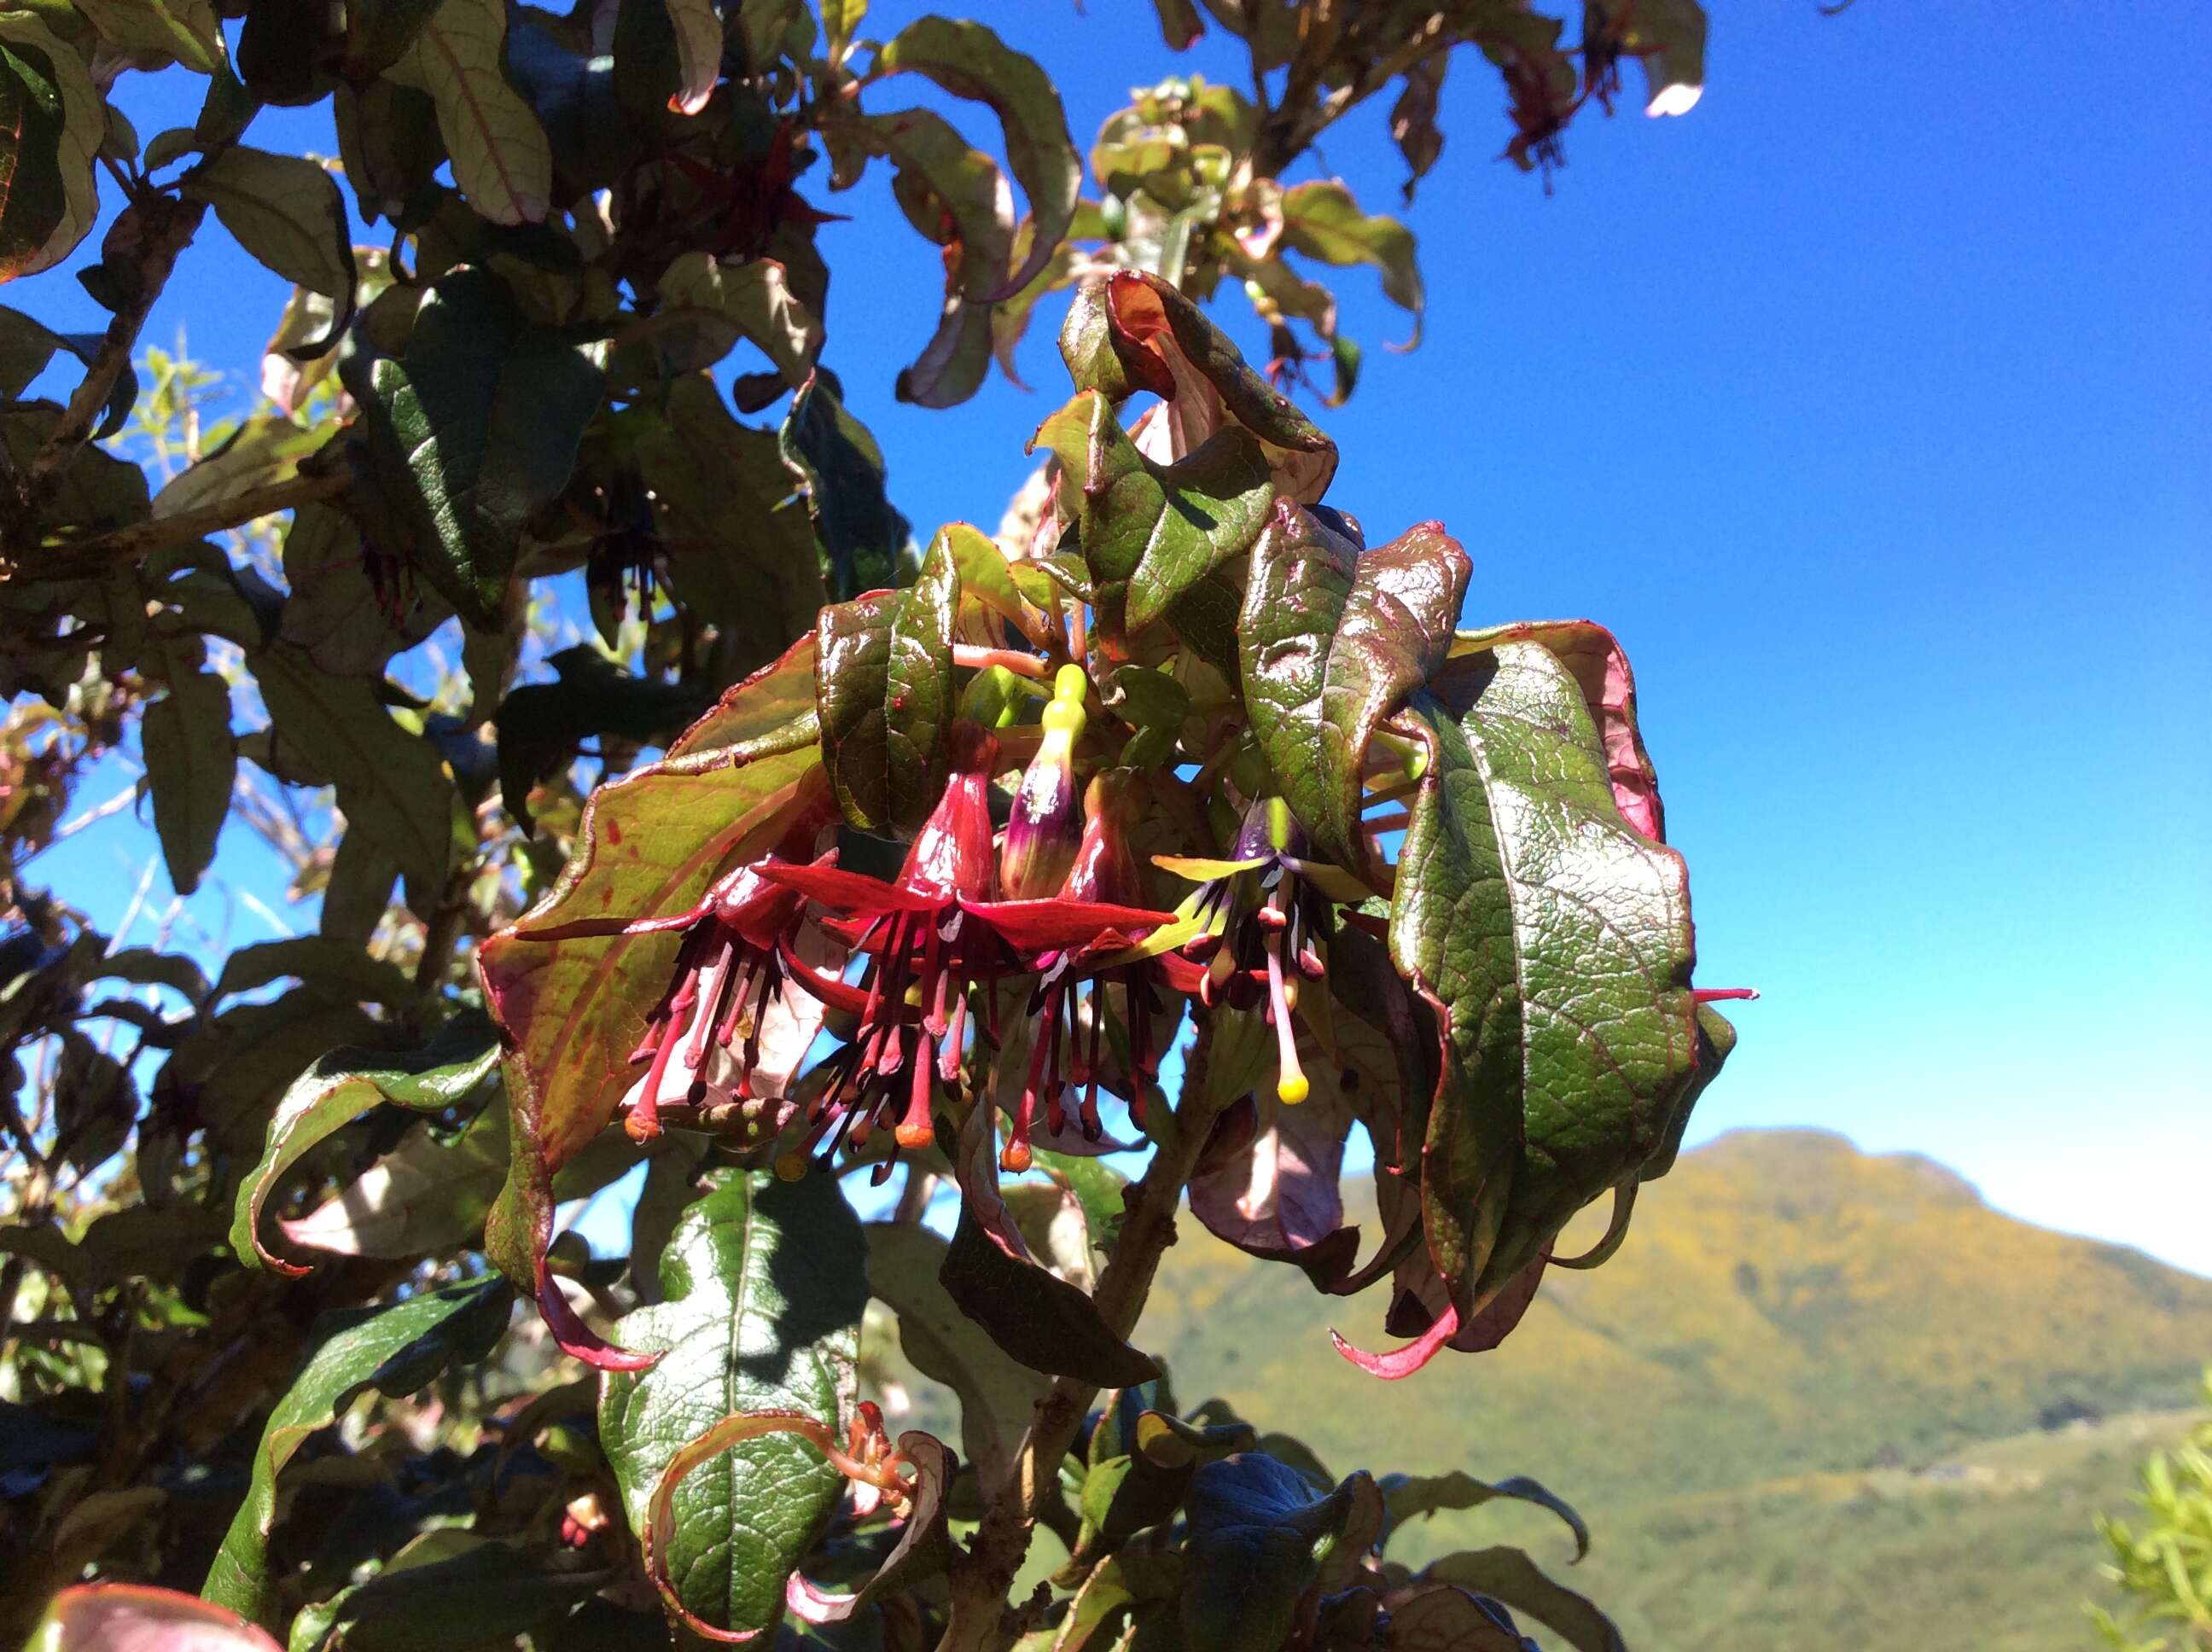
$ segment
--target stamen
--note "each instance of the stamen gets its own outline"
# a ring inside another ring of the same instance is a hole
[[[1279,1068],[1278,1096],[1282,1103],[1293,1105],[1304,1102],[1311,1088],[1301,1068],[1296,1048],[1296,1033],[1291,1011],[1292,1006],[1287,999],[1279,951],[1269,947],[1267,958],[1271,1006],[1279,1043]]]

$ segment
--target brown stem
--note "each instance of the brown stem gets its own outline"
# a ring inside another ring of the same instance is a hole
[[[1039,1513],[1056,1485],[1059,1469],[1098,1389],[1075,1378],[1061,1377],[1042,1401],[1003,1481],[992,1491],[983,1517],[951,1576],[951,1614],[937,1652],[1000,1652],[1012,1639],[1006,1619],[1007,1593],[1025,1558]],[[1102,1318],[1124,1339],[1135,1327],[1166,1248],[1176,1241],[1176,1211],[1208,1133],[1202,1102],[1206,1042],[1202,1036],[1188,1060],[1174,1134],[1159,1146],[1143,1178],[1125,1193],[1127,1214],[1093,1295]]]
[[[54,580],[94,577],[112,568],[138,560],[156,549],[199,539],[307,503],[334,498],[349,489],[352,479],[344,469],[324,474],[302,473],[246,491],[228,500],[143,522],[86,540],[52,548],[30,566],[13,556],[0,562],[0,586],[30,580]]]
[[[87,440],[118,379],[130,364],[132,351],[147,317],[158,300],[179,257],[191,240],[205,215],[205,205],[150,193],[141,196],[133,204],[145,220],[144,236],[138,255],[137,282],[131,298],[112,319],[100,347],[60,420],[31,460],[28,483],[35,501],[54,486],[59,471]]]

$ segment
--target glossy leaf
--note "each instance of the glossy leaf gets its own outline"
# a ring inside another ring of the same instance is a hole
[[[335,1312],[319,1324],[316,1345],[304,1369],[271,1412],[254,1455],[251,1485],[210,1571],[203,1597],[248,1618],[267,1623],[275,1607],[267,1551],[276,1513],[278,1473],[310,1436],[336,1422],[359,1396],[373,1388],[393,1398],[413,1394],[453,1364],[474,1363],[485,1356],[506,1329],[513,1299],[503,1283],[493,1281],[429,1290],[397,1303]]]
[[[367,681],[328,677],[299,650],[282,642],[253,654],[249,661],[276,731],[313,759],[336,785],[337,803],[353,831],[365,833],[398,862],[409,878],[430,890],[443,879],[452,848],[453,786],[434,744],[399,727]]]
[[[231,1239],[237,1257],[296,1278],[309,1270],[270,1253],[264,1244],[260,1219],[264,1206],[289,1170],[319,1145],[371,1107],[386,1103],[423,1113],[438,1113],[465,1100],[489,1078],[500,1054],[496,1034],[483,1016],[466,1011],[456,1017],[422,1049],[397,1054],[339,1048],[321,1058],[293,1083],[270,1121],[260,1161],[239,1187]]]
[[[156,828],[173,889],[179,895],[191,894],[214,856],[220,831],[229,811],[237,758],[230,723],[231,708],[228,687],[222,677],[201,669],[172,671],[167,695],[146,708],[140,737]]]
[[[950,542],[942,533],[934,540],[915,585],[905,591],[878,592],[823,610],[817,622],[816,675],[823,759],[836,797],[848,820],[856,826],[913,829],[926,818],[942,787],[945,767],[939,738],[954,714],[951,647],[961,584]]]
[[[525,526],[568,483],[585,427],[600,405],[603,379],[596,349],[526,319],[503,281],[484,271],[470,269],[441,278],[418,310],[404,356],[381,360],[350,381],[367,413],[379,483],[412,530],[422,572],[472,625],[495,629]],[[426,43],[442,27],[443,10],[425,32]]]
[[[75,248],[91,228],[99,208],[94,161],[106,134],[105,104],[82,58],[29,11],[0,14],[0,133],[22,147],[0,163],[0,282],[36,273],[53,265]]]
[[[1362,551],[1289,501],[1279,501],[1254,550],[1239,629],[1243,700],[1254,732],[1284,794],[1323,857],[1347,868],[1362,868],[1369,859],[1359,833],[1363,766],[1376,726],[1443,665],[1471,568],[1463,550],[1435,523],[1420,524],[1389,544]]]
[[[299,286],[331,297],[336,303],[332,320],[321,338],[297,347],[303,360],[334,348],[354,313],[356,275],[346,215],[336,180],[322,167],[303,156],[280,155],[237,145],[219,151],[185,175],[181,186],[185,198],[205,202],[246,252],[264,265]]]
[[[1204,1465],[1193,1478],[1187,1500],[1188,1574],[1179,1607],[1184,1643],[1234,1652],[1277,1652],[1289,1635],[1300,1595],[1322,1580],[1322,1557],[1345,1532],[1353,1511],[1353,1479],[1333,1491],[1319,1492],[1301,1475],[1272,1457],[1249,1450]]]
[[[507,80],[501,56],[507,25],[507,0],[442,0],[415,42],[412,62],[434,103],[438,125],[453,161],[454,178],[477,211],[497,224],[540,222],[549,211],[552,166],[550,147],[538,118]]]
[[[1380,271],[1384,295],[1412,315],[1415,330],[1406,348],[1419,343],[1425,300],[1412,233],[1395,219],[1363,212],[1343,182],[1334,179],[1298,184],[1285,191],[1281,203],[1285,246],[1330,265],[1368,264]]]
[[[866,1254],[857,1222],[828,1177],[783,1182],[769,1173],[723,1169],[709,1175],[709,1191],[683,1215],[661,1261],[665,1301],[632,1314],[621,1328],[630,1345],[662,1353],[650,1371],[608,1376],[599,1413],[601,1442],[621,1487],[633,1532],[647,1532],[653,1494],[680,1451],[736,1412],[793,1412],[836,1430],[852,1391],[859,1323],[866,1299]],[[787,1434],[748,1440],[703,1462],[674,1489],[672,1531],[653,1558],[689,1612],[726,1631],[764,1629],[781,1613],[787,1581],[842,1496],[844,1478],[811,1446]]]
[[[1031,58],[1007,47],[995,33],[981,23],[929,15],[915,20],[884,46],[876,58],[873,76],[904,71],[919,72],[957,96],[984,103],[998,115],[1004,131],[1009,168],[1027,197],[1034,228],[1029,256],[985,296],[996,300],[1020,289],[1037,274],[1062,239],[1073,218],[1082,183],[1082,166],[1068,135],[1065,110],[1048,75]]]
[[[983,1329],[960,1311],[939,1279],[948,1249],[946,1241],[920,1224],[876,1224],[866,1227],[871,1292],[891,1308],[897,1317],[900,1349],[917,1370],[951,1388],[961,1405],[963,1449],[985,1485],[998,1485],[1050,1382],[1047,1377],[1007,1358]]]
[[[1684,869],[1679,856],[1635,833],[1615,806],[1601,744],[1575,682],[1548,652],[1530,642],[1500,646],[1490,675],[1458,719],[1434,701],[1418,702],[1413,716],[1431,750],[1402,849],[1389,935],[1394,962],[1441,1010],[1445,1072],[1426,1121],[1421,1193],[1428,1250],[1455,1307],[1469,1315],[1534,1259],[1577,1208],[1625,1178],[1657,1146],[1666,1121],[1696,1069],[1695,1005],[1688,986],[1693,956]]]
[[[1214,634],[1204,622],[1228,617],[1233,628],[1234,588],[1200,592],[1227,561],[1249,548],[1263,527],[1274,490],[1267,464],[1255,439],[1240,427],[1223,429],[1194,452],[1171,465],[1162,465],[1138,452],[1101,392],[1089,390],[1043,422],[1035,440],[1060,458],[1063,507],[1077,525],[1092,583],[1100,631],[1111,639],[1133,636],[1164,616],[1195,647],[1201,638],[1233,647],[1233,638]]]
[[[1419,1575],[1422,1579],[1449,1583],[1497,1600],[1510,1610],[1534,1618],[1551,1628],[1576,1652],[1628,1652],[1617,1627],[1591,1601],[1550,1580],[1523,1551],[1505,1546],[1453,1554],[1431,1564]]]
[[[1486,657],[1502,642],[1534,641],[1551,652],[1574,677],[1601,738],[1615,799],[1624,817],[1646,838],[1664,841],[1664,816],[1654,768],[1641,736],[1634,677],[1625,653],[1609,630],[1588,620],[1514,623],[1458,633],[1450,645],[1450,659],[1433,685],[1440,698],[1453,705],[1461,698],[1456,684],[1463,667],[1478,684],[1487,667]]]

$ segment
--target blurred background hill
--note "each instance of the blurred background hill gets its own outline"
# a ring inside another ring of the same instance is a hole
[[[1527,1321],[1500,1351],[1443,1360],[1408,1382],[1380,1384],[1341,1361],[1316,1358],[1333,1323],[1357,1340],[1375,1336],[1382,1298],[1325,1299],[1294,1270],[1252,1261],[1189,1224],[1168,1256],[1146,1327],[1186,1408],[1212,1394],[1256,1418],[1290,1418],[1331,1470],[1462,1467],[1486,1479],[1528,1473],[1577,1507],[1595,1532],[1591,1556],[1569,1570],[1567,1539],[1548,1515],[1514,1503],[1439,1516],[1392,1545],[1408,1561],[1496,1541],[1520,1542],[1613,1611],[1636,1652],[1836,1652],[1890,1644],[1972,1652],[2057,1652],[2096,1643],[2081,1603],[2099,1594],[2094,1512],[2125,1507],[2142,1456],[2179,1438],[2197,1418],[2197,1372],[2212,1351],[2212,1283],[2122,1247],[2050,1231],[1997,1212],[1953,1172],[1917,1155],[1867,1155],[1825,1131],[1736,1131],[1685,1156],[1671,1176],[1644,1189],[1628,1243],[1601,1271],[1551,1273]]]

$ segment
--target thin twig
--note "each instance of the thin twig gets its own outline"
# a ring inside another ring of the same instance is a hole
[[[262,518],[307,503],[335,498],[351,487],[350,476],[341,468],[325,474],[303,473],[259,487],[225,501],[140,523],[75,544],[52,547],[31,562],[14,553],[0,562],[0,585],[33,580],[53,580],[94,577],[111,568],[137,561],[156,549],[204,538],[212,533],[239,528]]]

